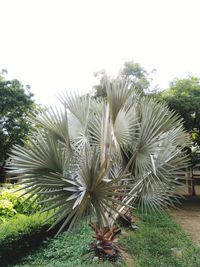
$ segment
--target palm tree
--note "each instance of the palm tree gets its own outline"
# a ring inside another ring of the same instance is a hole
[[[149,98],[139,96],[129,83],[117,80],[107,83],[107,99],[96,99],[89,95],[83,96],[76,94],[65,94],[59,97],[63,107],[59,110],[51,108],[44,111],[37,117],[31,119],[35,125],[36,131],[29,139],[25,147],[16,145],[12,150],[9,168],[11,173],[17,175],[27,192],[37,196],[44,211],[54,210],[53,214],[48,219],[55,218],[52,227],[61,222],[63,222],[59,232],[67,225],[69,230],[82,218],[87,214],[92,214],[96,216],[98,223],[102,226],[111,226],[123,211],[134,206],[136,200],[143,209],[151,209],[156,210],[172,203],[177,198],[176,189],[182,174],[182,170],[188,161],[183,152],[183,148],[189,140],[183,128],[181,119],[164,105]]]

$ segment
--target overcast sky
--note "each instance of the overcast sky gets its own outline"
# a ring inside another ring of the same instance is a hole
[[[123,61],[132,59],[140,64],[149,71],[153,69],[157,70],[153,76],[154,84],[158,84],[160,88],[166,88],[169,82],[175,77],[185,77],[188,73],[200,76],[200,0],[91,0],[0,0],[0,69],[7,68],[10,77],[19,79],[24,84],[30,85],[37,101],[47,105],[55,101],[55,96],[60,92],[66,90],[79,90],[83,92],[89,91],[94,83],[93,72],[105,67],[110,74],[114,74],[122,65]]]

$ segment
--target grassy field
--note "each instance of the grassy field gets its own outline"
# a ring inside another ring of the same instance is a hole
[[[172,218],[165,214],[159,215],[143,215],[139,214],[140,219],[138,232],[126,231],[128,233],[120,238],[119,242],[128,252],[134,259],[134,267],[200,267],[200,249],[196,246],[195,246],[178,225],[173,222]],[[21,260],[15,267],[27,266],[42,267],[47,267],[100,266],[114,266],[109,263],[101,263],[93,262],[94,255],[90,253],[88,245],[92,240],[92,231],[87,225],[81,224],[70,234],[62,233],[57,238],[46,240],[40,249]],[[182,249],[182,259],[174,259],[171,255],[171,248],[176,247]],[[129,266],[123,262],[122,262],[117,266]]]
[[[186,235],[183,231],[180,226],[175,223],[170,216],[166,214],[160,215],[149,215],[141,216],[141,219],[139,231],[135,232],[129,232],[127,236],[121,238],[120,242],[123,246],[127,248],[129,253],[134,256],[135,267],[200,267],[200,248],[194,245],[190,239]],[[182,249],[182,259],[174,259],[171,255],[171,248],[176,248],[174,247]]]

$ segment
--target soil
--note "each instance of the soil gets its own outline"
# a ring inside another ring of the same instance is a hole
[[[194,241],[199,245],[200,245],[200,198],[191,198],[183,201],[179,207],[175,209],[170,209],[170,213],[174,218],[176,222],[180,224],[185,231],[191,238]]]

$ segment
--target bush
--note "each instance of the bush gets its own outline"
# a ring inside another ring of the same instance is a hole
[[[48,214],[42,214],[36,213],[30,216],[17,214],[16,216],[5,222],[0,225],[0,259],[1,267],[6,265],[11,262],[14,261],[28,252],[38,247],[47,236],[51,236],[55,233],[49,232],[48,234],[47,230],[52,222],[43,223]]]
[[[17,189],[21,189],[19,185],[11,186],[13,185],[5,185],[7,186],[1,188],[0,203],[0,218],[3,219],[11,217],[18,213],[23,214],[30,214],[34,211],[38,210],[39,206],[36,201],[34,203],[35,198],[27,199],[29,196],[29,194],[20,197],[24,192],[25,194],[25,190],[21,190],[17,192],[16,191]]]
[[[7,198],[3,198],[1,199],[0,197],[0,217],[10,217],[16,214],[17,213],[13,206],[13,203],[9,200]]]

